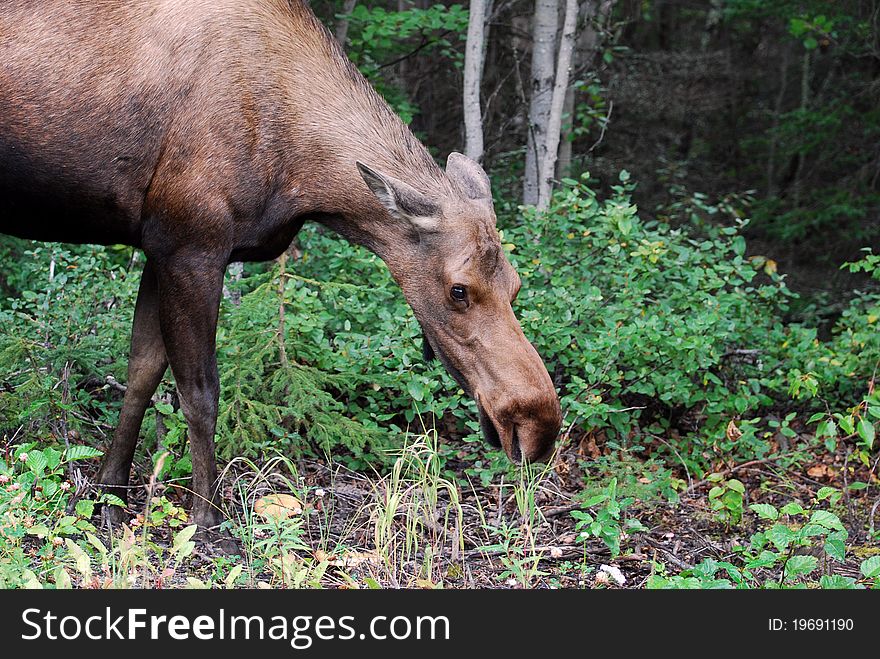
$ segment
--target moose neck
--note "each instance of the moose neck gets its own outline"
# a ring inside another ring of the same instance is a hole
[[[292,60],[298,64],[289,70],[287,84],[290,106],[297,109],[291,115],[289,140],[295,145],[288,167],[291,183],[301,194],[309,214],[350,241],[367,247],[394,268],[391,262],[410,229],[388,214],[362,181],[356,165],[358,161],[408,183],[418,191],[433,198],[452,193],[451,183],[422,144],[365,79],[310,10],[297,0],[293,0],[294,35]]]

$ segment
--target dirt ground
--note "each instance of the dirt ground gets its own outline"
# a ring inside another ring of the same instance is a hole
[[[318,583],[323,587],[565,588],[643,588],[652,572],[681,573],[707,558],[737,563],[736,547],[746,545],[761,523],[747,509],[751,503],[769,503],[779,507],[794,500],[807,505],[821,486],[833,486],[847,492],[835,510],[849,532],[846,563],[820,562],[823,572],[859,577],[859,547],[872,544],[867,529],[877,524],[876,486],[848,493],[846,485],[858,480],[877,484],[874,468],[851,466],[843,455],[828,455],[823,459],[784,465],[779,456],[720,468],[726,479],[734,477],[745,485],[744,517],[740,524],[721,523],[708,505],[709,481],[694,481],[680,474],[684,487],[678,502],[634,500],[624,516],[638,519],[647,530],[621,535],[621,554],[613,557],[603,541],[579,537],[571,511],[582,508],[583,473],[574,447],[559,454],[553,468],[534,487],[530,520],[523,517],[522,493],[510,484],[459,488],[460,496],[456,506],[442,487],[436,494],[436,504],[424,505],[423,485],[391,482],[391,477],[369,476],[318,460],[298,463],[296,480],[282,469],[258,472],[233,463],[225,473],[222,491],[224,508],[240,529],[247,528],[252,503],[270,495],[287,494],[297,497],[297,540],[284,549],[304,564],[327,563]],[[246,587],[283,587],[291,585],[239,539],[235,544],[212,542],[214,536],[199,542],[186,571],[157,586],[184,586],[189,575],[209,582],[220,564],[244,563],[246,577],[237,584]],[[271,542],[272,531],[258,524],[250,527],[251,542]],[[157,485],[152,493],[183,504],[184,499],[175,488]],[[134,488],[130,508],[133,515],[146,504],[145,488]],[[151,530],[157,542],[170,545],[174,530],[160,525]],[[618,578],[609,578],[609,567],[617,569]],[[390,522],[380,529],[382,515]],[[517,563],[521,571],[509,569]]]

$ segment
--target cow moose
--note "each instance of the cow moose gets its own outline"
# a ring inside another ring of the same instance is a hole
[[[557,394],[542,360],[522,332],[511,305],[521,285],[499,242],[488,177],[477,163],[458,153],[448,155],[445,172],[363,77],[303,0],[6,0],[0,4],[0,232],[39,241],[127,245],[143,250],[146,259],[134,312],[126,389],[117,428],[96,478],[98,485],[124,498],[142,418],[165,371],[171,366],[188,429],[192,463],[192,520],[204,528],[223,520],[216,499],[215,429],[219,396],[215,335],[225,269],[230,262],[268,260],[280,256],[306,221],[317,222],[376,253],[387,265],[423,329],[426,344],[478,406],[483,434],[513,460],[538,460],[551,451],[562,421]],[[106,510],[116,522],[124,510]]]

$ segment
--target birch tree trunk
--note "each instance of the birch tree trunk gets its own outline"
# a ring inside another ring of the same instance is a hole
[[[486,0],[470,0],[469,18],[464,65],[463,109],[465,128],[465,155],[478,162],[482,159],[484,148],[481,101],[480,96],[485,47]]]
[[[528,120],[529,124],[523,190],[523,203],[529,205],[537,204],[539,195],[539,183],[545,174],[539,169],[545,160],[547,129],[550,117],[554,77],[556,41],[558,29],[558,0],[536,0],[533,22],[533,39],[531,69],[531,95]]]
[[[347,34],[349,26],[349,17],[357,4],[357,0],[345,0],[343,6],[342,14],[337,20],[335,28],[335,36],[340,45],[344,47],[347,39]]]
[[[579,20],[583,25],[576,38],[571,67],[572,71],[586,70],[595,63],[597,54],[602,46],[609,18],[617,0],[584,0],[581,4]],[[563,109],[563,120],[568,122],[560,145],[557,166],[557,178],[569,175],[572,164],[572,140],[571,135],[577,100],[577,94],[573,84],[569,84]]]
[[[560,138],[563,106],[568,86],[577,25],[578,7],[578,0],[566,0],[564,22],[551,100],[551,106],[546,127],[545,140],[539,171],[537,209],[544,209],[548,206],[551,194]]]

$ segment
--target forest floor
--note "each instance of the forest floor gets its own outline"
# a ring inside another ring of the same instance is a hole
[[[870,586],[859,569],[865,559],[879,554],[876,466],[852,465],[845,454],[800,455],[794,461],[781,454],[719,469],[719,476],[696,481],[684,473],[672,477],[680,491],[675,502],[638,493],[651,491],[652,472],[637,460],[614,463],[608,473],[590,474],[592,482],[619,483],[616,493],[598,488],[591,500],[584,488],[583,458],[571,445],[557,454],[553,467],[511,483],[457,485],[415,461],[384,476],[369,476],[321,461],[271,461],[259,470],[238,460],[228,465],[223,477],[222,498],[228,529],[223,536],[197,536],[193,549],[172,562],[174,538],[185,526],[184,497],[179,489],[158,484],[135,489],[128,508],[132,515],[130,541],[101,529],[99,535],[106,547],[140,546],[139,558],[128,561],[129,583],[140,587],[225,586],[229,587],[422,588],[645,588],[651,578],[698,575],[689,585],[702,588],[728,577],[726,565],[753,585],[783,584],[785,560],[744,571],[756,533],[768,531],[771,523],[749,511],[752,504],[803,506],[805,517],[816,509],[830,509],[846,529],[845,560],[832,560],[819,542],[792,543],[787,556],[812,555],[818,559],[809,582],[815,585],[819,575],[839,575]],[[720,511],[711,489],[735,479],[742,485],[742,500]],[[843,494],[829,502],[820,500],[830,487]],[[788,525],[796,531],[806,525],[794,517]],[[100,586],[103,580],[94,576],[84,585]],[[861,481],[870,485],[856,490],[850,484]],[[591,515],[586,524],[577,525],[583,513]],[[125,562],[120,549],[116,570]]]

